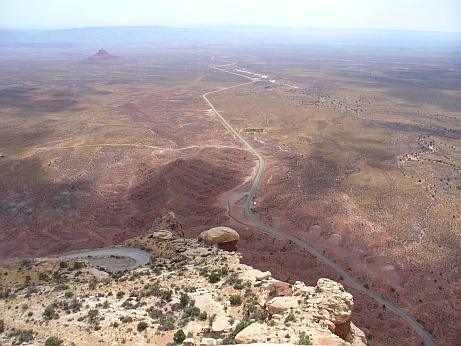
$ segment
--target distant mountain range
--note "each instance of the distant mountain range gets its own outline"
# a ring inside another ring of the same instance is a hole
[[[0,47],[9,47],[18,46],[34,48],[60,48],[76,46],[99,47],[112,47],[121,46],[125,47],[160,46],[170,45],[175,46],[213,44],[234,44],[239,45],[270,44],[314,44],[318,43],[336,45],[390,46],[401,47],[413,46],[423,48],[427,46],[438,46],[442,47],[461,46],[461,33],[370,30],[338,29],[302,29],[270,27],[236,27],[228,26],[181,28],[176,28],[157,26],[147,26],[143,27],[95,27],[55,30],[0,30]]]

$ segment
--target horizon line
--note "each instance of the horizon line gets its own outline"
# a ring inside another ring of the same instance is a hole
[[[407,29],[385,28],[368,28],[338,27],[292,26],[270,25],[249,25],[227,24],[222,24],[212,25],[208,24],[204,25],[188,25],[178,26],[170,25],[152,24],[150,25],[119,25],[83,26],[52,28],[4,28],[0,27],[0,31],[57,31],[74,30],[114,28],[155,28],[178,29],[195,29],[215,27],[216,28],[266,28],[279,29],[302,30],[323,30],[327,31],[331,30],[352,31],[370,31],[405,32],[424,33],[461,34],[461,31],[431,30]]]

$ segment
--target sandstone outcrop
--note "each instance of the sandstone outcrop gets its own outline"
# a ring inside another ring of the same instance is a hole
[[[215,245],[222,249],[229,251],[237,251],[237,243],[240,238],[239,234],[234,230],[228,227],[215,227],[203,232],[199,236],[199,240],[203,241],[206,245]]]
[[[238,333],[235,337],[235,342],[238,344],[245,344],[257,342],[265,342],[268,332],[268,328],[266,324],[255,322]]]
[[[297,308],[299,305],[299,298],[295,296],[290,296],[292,297],[276,297],[270,300],[267,304],[267,306],[269,313],[274,314],[278,314],[286,312],[284,311],[288,311],[291,309]]]
[[[272,278],[271,272],[263,272],[240,263],[240,255],[216,248],[214,239],[235,241],[234,232],[207,232],[202,241],[182,238],[165,224],[159,224],[140,236],[126,241],[125,245],[144,249],[152,253],[150,267],[142,267],[118,273],[106,273],[103,268],[96,268],[77,260],[52,260],[29,263],[26,267],[20,263],[10,264],[1,269],[0,286],[2,297],[0,304],[5,331],[0,337],[0,344],[11,344],[26,339],[35,344],[42,344],[50,336],[60,337],[66,345],[72,342],[78,344],[147,344],[164,345],[172,342],[175,335],[185,337],[184,345],[188,346],[260,343],[265,344],[362,345],[366,344],[366,337],[351,321],[353,298],[339,283],[326,279],[319,279],[315,287],[309,287],[300,281],[292,285]],[[211,233],[220,237],[208,237]]]

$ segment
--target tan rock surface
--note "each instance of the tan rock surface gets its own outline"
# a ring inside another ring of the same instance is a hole
[[[215,245],[223,243],[238,241],[240,238],[239,234],[234,230],[228,227],[215,227],[203,232],[199,234],[199,239],[209,245]]]
[[[93,267],[88,263],[71,260],[49,260],[25,265],[18,263],[5,265],[1,268],[0,289],[5,299],[0,299],[0,308],[6,331],[0,335],[0,344],[18,344],[20,335],[30,329],[34,344],[43,344],[47,337],[54,335],[61,337],[66,345],[71,343],[92,345],[99,344],[145,344],[164,345],[172,342],[174,333],[181,328],[186,335],[191,334],[194,338],[188,338],[185,344],[190,346],[223,344],[226,339],[240,343],[298,344],[303,335],[315,345],[366,345],[366,339],[361,331],[352,323],[345,325],[341,323],[350,321],[353,304],[352,296],[339,284],[327,279],[319,280],[316,287],[308,287],[299,281],[292,286],[272,278],[270,272],[264,272],[240,263],[240,256],[235,253],[230,253],[196,240],[179,238],[175,233],[163,229],[149,231],[139,237],[128,240],[124,244],[147,249],[152,255],[150,266],[140,267],[113,276]],[[52,306],[54,310],[50,320],[43,315],[46,306]],[[240,297],[241,304],[230,305],[230,296]],[[147,329],[138,332],[139,322],[147,322]],[[99,311],[92,320],[88,315],[91,308]],[[243,329],[236,329],[239,322],[251,325]],[[341,329],[343,340],[333,333]]]
[[[255,322],[250,325],[238,333],[235,337],[235,342],[238,344],[244,344],[258,342],[262,342],[266,341],[266,337],[268,332],[268,328],[267,325]]]
[[[291,309],[297,308],[299,305],[298,301],[300,297],[293,296],[291,297],[276,297],[270,300],[267,304],[267,308],[270,314],[278,314],[282,313]]]

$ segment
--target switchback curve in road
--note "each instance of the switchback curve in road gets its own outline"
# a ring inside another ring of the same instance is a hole
[[[265,161],[263,157],[251,144],[247,142],[231,124],[226,120],[209,99],[208,96],[243,86],[253,84],[263,80],[259,78],[253,78],[236,72],[228,71],[217,66],[210,66],[210,68],[215,70],[249,79],[250,81],[208,92],[202,95],[203,98],[213,111],[227,130],[245,146],[257,159],[259,164],[257,172],[246,198],[244,205],[244,212],[251,225],[255,227],[266,234],[290,241],[303,248],[322,263],[333,269],[336,273],[342,276],[344,282],[354,289],[374,300],[379,304],[405,321],[410,328],[418,335],[426,346],[433,346],[434,342],[431,336],[412,316],[402,309],[388,302],[375,292],[367,288],[345,270],[332,260],[306,242],[269,225],[264,224],[252,210],[253,202],[260,184],[261,178],[265,169]],[[221,66],[230,66],[231,64]]]

